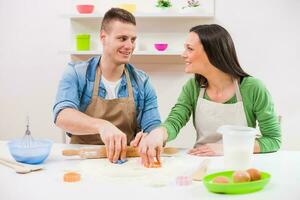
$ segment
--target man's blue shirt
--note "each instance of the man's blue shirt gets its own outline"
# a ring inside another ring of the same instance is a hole
[[[53,109],[54,119],[54,123],[60,111],[66,108],[72,108],[84,112],[89,104],[92,96],[96,72],[96,69],[99,63],[100,57],[94,57],[89,60],[84,62],[73,62],[69,63],[59,84],[56,100]],[[128,70],[133,90],[137,119],[138,127],[145,132],[149,132],[160,125],[161,121],[160,116],[158,111],[157,98],[155,91],[151,84],[148,76],[142,71],[135,68],[129,64],[124,65]],[[123,72],[119,89],[117,94],[118,98],[128,97],[128,92],[125,74]],[[105,87],[102,81],[101,81],[98,95],[105,100],[106,92]]]

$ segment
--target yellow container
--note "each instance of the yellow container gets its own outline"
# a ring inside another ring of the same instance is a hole
[[[90,49],[90,35],[88,34],[78,34],[76,37],[76,47],[77,51],[89,51]]]
[[[119,4],[118,7],[128,11],[128,12],[132,13],[132,14],[136,12],[136,4],[130,3],[122,3],[124,4]]]

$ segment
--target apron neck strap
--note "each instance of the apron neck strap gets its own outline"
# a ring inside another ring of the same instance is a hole
[[[96,70],[96,74],[93,90],[93,96],[98,96],[99,88],[99,84],[100,82],[101,70],[99,65]]]
[[[237,79],[235,79],[234,82],[235,86],[235,90],[236,96],[238,102],[242,101],[241,93],[240,92],[239,85]],[[204,93],[205,95],[206,88],[200,88],[200,92],[199,96],[200,98],[204,98]]]
[[[129,98],[133,98],[133,93],[132,86],[129,75],[128,71],[126,67],[126,64],[125,66],[125,70],[124,68],[127,84],[128,92],[128,96]]]
[[[242,97],[240,91],[238,81],[236,78],[234,81],[235,87],[236,97],[238,102],[242,101]]]
[[[93,90],[93,96],[98,96],[99,89],[99,85],[101,78],[101,73],[102,75],[101,70],[99,65],[96,70],[96,74]],[[125,64],[125,70],[124,68],[126,80],[127,82],[128,92],[128,96],[131,98],[133,98],[133,92],[131,82],[129,76],[128,70],[127,69]]]
[[[200,87],[200,92],[199,96],[200,98],[204,98],[204,96],[206,88],[204,87]]]

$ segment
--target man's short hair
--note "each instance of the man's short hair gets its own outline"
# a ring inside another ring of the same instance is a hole
[[[119,8],[112,8],[106,12],[103,18],[101,26],[101,30],[103,30],[108,31],[110,23],[115,20],[118,21],[125,23],[136,25],[136,21],[134,16],[129,12],[126,10]]]

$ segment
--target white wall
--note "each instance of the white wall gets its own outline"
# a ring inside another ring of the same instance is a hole
[[[34,137],[45,137],[61,142],[61,132],[52,124],[52,108],[58,83],[65,66],[69,59],[68,55],[59,54],[59,51],[68,49],[70,42],[69,38],[70,32],[69,22],[58,16],[70,10],[70,1],[54,0],[50,1],[28,0],[0,0],[0,89],[1,93],[0,102],[0,139],[10,139],[22,136],[25,130],[25,116],[28,111],[31,118],[31,129]],[[297,57],[300,57],[300,11],[300,1],[294,0],[254,0],[250,1],[230,0],[215,0],[216,14],[214,22],[223,25],[231,34],[235,42],[241,65],[251,74],[263,80],[272,94],[278,113],[283,116],[283,127],[284,148],[295,149],[300,149],[300,138],[297,124],[300,120],[300,108],[298,104],[300,96],[299,64]],[[140,67],[149,73],[157,90],[162,118],[165,119],[169,111],[174,104],[182,86],[189,76],[184,74],[182,66],[170,66],[164,65],[158,66],[140,64]],[[172,144],[187,147],[193,144],[195,132],[190,122],[183,130],[181,135]],[[177,26],[171,22],[170,26]]]

